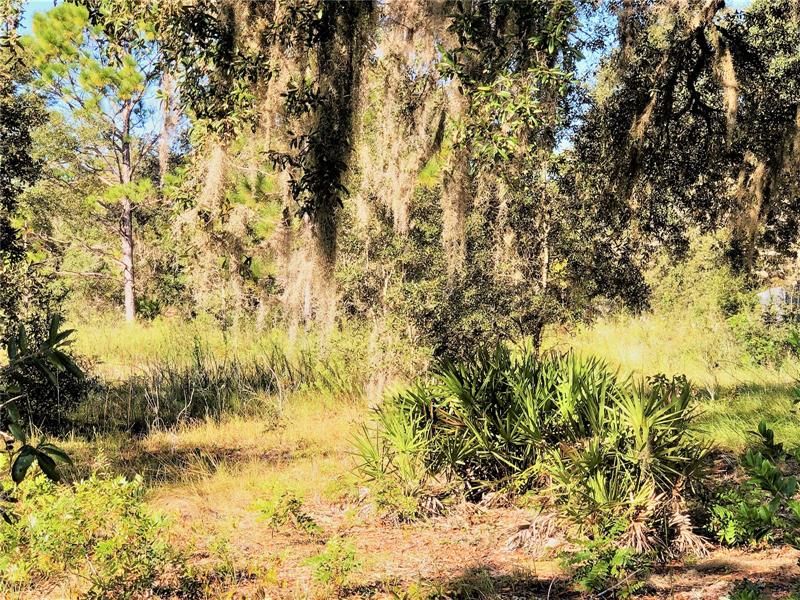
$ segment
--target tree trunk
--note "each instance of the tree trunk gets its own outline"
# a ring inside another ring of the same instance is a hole
[[[545,158],[542,163],[541,173],[542,181],[541,208],[543,212],[542,216],[541,241],[540,283],[541,293],[543,295],[548,292],[550,257],[549,237],[551,225],[550,220],[550,212],[547,186],[548,182],[548,160]]]
[[[122,202],[122,214],[120,231],[121,235],[124,288],[124,311],[126,321],[130,322],[134,321],[136,317],[135,310],[135,284],[134,261],[134,247],[132,217],[132,205],[129,198],[124,198]]]
[[[136,319],[135,296],[134,248],[133,225],[133,208],[131,199],[126,196],[121,201],[120,233],[121,239],[124,292],[124,312],[126,321],[132,322]],[[132,177],[132,167],[130,137],[130,122],[133,105],[127,101],[123,107],[123,134],[121,148],[121,163],[120,180],[123,185],[130,184]]]
[[[165,177],[168,171],[169,165],[170,146],[172,134],[175,124],[175,116],[173,110],[174,81],[170,73],[166,70],[162,76],[162,80],[161,85],[163,97],[162,114],[162,127],[159,139],[158,153],[159,171],[159,184],[162,190],[165,182]]]

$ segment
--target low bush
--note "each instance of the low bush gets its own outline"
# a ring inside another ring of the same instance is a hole
[[[59,486],[41,477],[30,479],[19,486],[16,519],[0,526],[0,589],[6,592],[33,587],[42,581],[77,578],[75,585],[88,588],[86,592],[90,597],[115,598],[131,598],[155,587],[160,577],[171,574],[181,567],[180,557],[171,550],[165,536],[165,524],[162,518],[150,514],[144,504],[144,487],[140,479],[129,481],[122,478],[110,479],[94,476],[71,487]]]
[[[702,542],[695,536],[684,507],[684,497],[701,474],[706,449],[692,437],[690,422],[693,415],[691,388],[683,377],[669,380],[661,375],[639,383],[618,376],[599,360],[568,354],[550,354],[540,357],[525,349],[515,352],[501,346],[493,351],[481,351],[470,362],[439,364],[430,377],[387,399],[377,410],[375,426],[359,437],[356,447],[360,471],[381,492],[400,489],[403,497],[423,498],[433,485],[458,486],[473,501],[490,491],[502,490],[517,493],[548,486],[561,512],[573,522],[580,534],[594,539],[618,533],[620,543],[641,552],[673,544],[673,550],[701,550]]]
[[[727,596],[727,600],[761,600],[765,598],[763,590],[763,586],[749,580],[745,578],[736,582],[731,591]]]
[[[783,445],[775,442],[773,431],[763,421],[759,426],[755,448],[749,449],[742,457],[739,464],[744,480],[724,487],[719,492],[716,502],[710,507],[711,514],[710,527],[712,531],[721,542],[730,545],[766,543],[784,543],[800,548],[800,502],[794,498],[798,490],[798,479],[793,475],[787,474],[791,463],[795,463],[797,459],[784,449]]]
[[[757,365],[767,365],[778,366],[791,354],[796,353],[796,347],[792,343],[796,334],[794,327],[786,323],[766,323],[757,309],[746,309],[741,312],[735,314],[728,318],[727,322],[734,336],[744,351],[746,360]]]
[[[563,554],[562,565],[582,591],[594,594],[598,593],[614,598],[627,598],[643,587],[650,570],[650,561],[648,557],[637,552],[630,548],[621,546],[612,538],[600,538],[595,540],[587,541],[577,551]]]
[[[62,431],[69,422],[68,415],[97,385],[97,380],[86,375],[71,347],[73,330],[65,330],[60,315],[51,316],[46,327],[42,325],[31,331],[22,326],[12,335],[0,343],[6,351],[8,358],[0,369],[0,408],[5,407],[12,401],[18,414],[17,420],[26,428],[32,427],[47,432]]]
[[[326,588],[336,591],[341,590],[347,582],[351,574],[360,568],[361,564],[357,556],[355,547],[351,541],[346,538],[337,536],[329,539],[322,552],[310,558],[308,562],[313,568],[313,579]]]
[[[255,507],[271,528],[277,530],[287,525],[291,526],[296,530],[312,537],[317,537],[322,534],[322,529],[316,522],[305,510],[302,501],[291,492],[285,492],[276,498],[257,502]]]
[[[25,326],[20,326],[15,334],[4,342],[8,360],[0,369],[0,438],[5,450],[4,460],[0,462],[3,472],[7,471],[11,481],[0,481],[0,517],[9,524],[14,520],[13,504],[17,501],[16,491],[11,484],[19,484],[25,479],[34,465],[48,478],[53,481],[59,480],[61,475],[58,463],[71,463],[70,457],[59,447],[43,439],[36,444],[30,439],[32,415],[28,412],[25,419],[19,403],[29,401],[32,383],[30,373],[34,372],[50,384],[48,392],[51,399],[45,411],[52,411],[53,399],[58,397],[58,375],[69,371],[75,379],[82,377],[82,372],[67,352],[72,331],[61,329],[62,320],[58,316],[50,318],[47,337],[31,340]]]

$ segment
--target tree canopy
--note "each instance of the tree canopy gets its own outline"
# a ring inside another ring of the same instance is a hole
[[[21,170],[4,197],[22,197],[24,211],[9,203],[5,213],[47,224],[38,251],[60,264],[73,292],[102,291],[95,305],[123,301],[128,318],[171,310],[212,313],[225,322],[245,315],[308,324],[354,317],[383,327],[396,318],[444,354],[458,354],[477,341],[522,334],[537,341],[545,324],[588,318],[609,301],[640,309],[649,299],[643,273],[658,252],[680,257],[695,231],[719,232],[732,266],[754,282],[786,277],[797,267],[798,8],[789,0],[755,0],[744,8],[728,9],[723,0],[646,0],[449,0],[377,3],[300,0],[254,3],[239,0],[153,3],[122,0],[83,0],[34,14],[22,58],[27,76],[11,86],[7,103],[32,94],[47,102],[50,119],[32,130],[45,177],[23,195]],[[42,199],[54,189],[62,189],[60,208],[48,212]],[[25,149],[29,134],[20,129],[14,147]]]

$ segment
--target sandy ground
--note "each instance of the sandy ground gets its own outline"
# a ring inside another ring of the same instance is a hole
[[[373,517],[364,505],[334,505],[319,502],[307,504],[306,509],[325,530],[324,538],[334,535],[347,536],[355,545],[363,567],[351,577],[349,586],[332,596],[355,598],[417,598],[406,591],[421,585],[440,594],[444,598],[582,598],[565,583],[557,561],[536,559],[525,549],[508,549],[506,542],[522,526],[529,522],[531,512],[516,508],[479,509],[469,506],[458,507],[447,516],[412,524],[385,523]],[[308,597],[313,586],[308,558],[322,551],[323,542],[300,533],[284,530],[274,531],[251,510],[228,505],[214,509],[195,505],[191,499],[162,499],[163,507],[182,523],[190,523],[193,531],[210,530],[223,514],[229,522],[236,522],[235,533],[229,537],[241,564],[247,564],[250,572],[273,570],[274,579],[271,584],[250,583],[245,576],[230,590],[234,598],[287,598]],[[667,565],[651,576],[640,597],[651,599],[709,600],[725,598],[736,581],[746,578],[760,586],[767,598],[789,598],[792,590],[800,586],[800,553],[787,548],[756,550],[716,550],[706,557],[689,564]],[[195,559],[203,561],[202,550]]]

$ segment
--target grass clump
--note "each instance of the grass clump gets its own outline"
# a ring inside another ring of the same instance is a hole
[[[266,338],[257,348],[239,352],[219,350],[195,337],[190,354],[167,354],[142,363],[122,381],[108,380],[74,415],[74,421],[85,429],[128,430],[138,433],[169,428],[196,421],[219,420],[233,416],[252,417],[277,423],[289,397],[296,392],[305,391],[352,400],[361,398],[365,386],[359,361],[346,362],[338,348],[322,353],[310,347],[293,348],[281,342]]]
[[[315,538],[322,534],[322,529],[316,522],[305,510],[302,502],[295,494],[287,491],[273,499],[258,501],[255,506],[272,529],[277,530],[288,525],[300,532]]]

